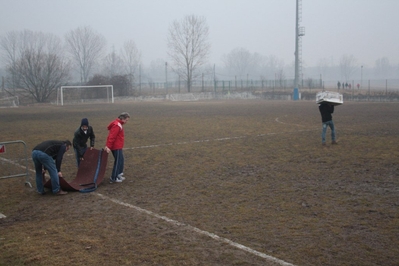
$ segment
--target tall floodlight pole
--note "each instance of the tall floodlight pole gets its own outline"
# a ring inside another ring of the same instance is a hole
[[[299,85],[299,78],[301,70],[301,48],[302,50],[301,43],[301,37],[305,35],[304,27],[300,27],[299,23],[301,20],[301,18],[302,0],[296,0],[296,17],[295,38],[295,73],[294,84],[294,88],[298,89]]]
[[[294,88],[298,88],[299,72],[299,54],[298,50],[299,44],[299,6],[299,0],[296,0],[296,19],[295,38],[295,75],[294,84]]]

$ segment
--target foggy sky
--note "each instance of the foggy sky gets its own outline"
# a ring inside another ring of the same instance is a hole
[[[187,15],[205,16],[210,31],[211,53],[210,64],[222,65],[221,57],[236,48],[244,48],[253,53],[258,53],[265,56],[273,55],[283,60],[286,65],[292,65],[294,61],[295,41],[295,18],[296,0],[0,0],[0,36],[12,30],[21,31],[25,29],[47,33],[52,33],[63,39],[66,33],[79,27],[89,26],[106,38],[109,51],[114,47],[118,52],[124,42],[131,39],[135,41],[137,48],[141,51],[143,63],[148,65],[151,61],[159,59],[168,61],[166,40],[169,26],[174,20],[180,20]],[[396,27],[399,23],[399,0],[302,0],[302,21],[299,26],[305,27],[305,35],[302,39],[302,58],[305,66],[316,66],[322,58],[337,66],[341,57],[345,54],[354,56],[359,64],[372,67],[379,58],[388,57],[391,65],[399,65],[399,31]]]

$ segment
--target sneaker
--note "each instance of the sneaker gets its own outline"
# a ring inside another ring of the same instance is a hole
[[[122,179],[118,177],[114,180],[113,181],[112,177],[110,177],[110,183],[121,183],[123,180]]]
[[[67,192],[60,189],[56,194],[57,195],[63,195],[67,194]]]
[[[333,142],[331,144],[335,145],[333,144],[339,144],[335,141],[331,141]]]
[[[126,178],[122,175],[124,174],[122,173],[118,175],[118,178],[122,180],[123,182]]]

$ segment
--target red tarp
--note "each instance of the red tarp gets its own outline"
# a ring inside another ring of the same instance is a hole
[[[97,186],[103,181],[107,164],[108,155],[105,151],[101,151],[96,149],[90,150],[88,148],[84,155],[84,160],[80,162],[80,165],[75,179],[74,179],[68,183],[65,179],[61,177],[59,178],[61,189],[67,191],[78,191],[82,189],[92,188],[97,185]],[[47,188],[51,188],[51,181],[50,179],[43,185]],[[94,185],[94,180],[97,172],[97,179]]]

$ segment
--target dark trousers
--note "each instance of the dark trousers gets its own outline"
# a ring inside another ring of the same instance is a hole
[[[114,163],[112,172],[111,179],[115,180],[118,176],[119,174],[123,173],[124,165],[124,156],[121,148],[117,150],[112,150],[112,152],[114,159]]]

